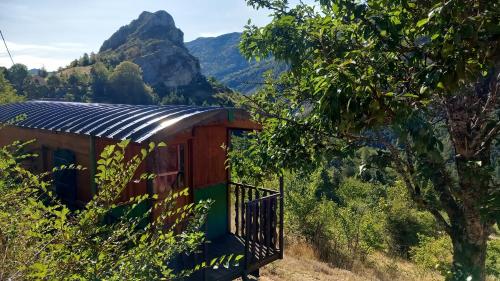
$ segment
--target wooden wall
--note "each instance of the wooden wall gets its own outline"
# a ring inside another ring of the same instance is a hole
[[[147,193],[147,181],[133,181],[128,184],[126,188],[123,192],[120,199],[121,202],[125,202],[132,197],[145,194]],[[100,155],[105,147],[109,145],[114,145],[118,142],[116,140],[100,138],[94,138],[95,148],[95,158],[97,162],[100,158]],[[141,153],[142,145],[135,143],[131,142],[126,149],[125,154],[125,161],[128,161],[134,156]],[[146,160],[138,167],[133,179],[138,179],[142,174],[146,172]]]
[[[227,222],[227,214],[230,207],[225,199],[227,195],[226,184],[227,179],[226,162],[226,151],[222,146],[228,146],[228,129],[234,126],[239,126],[250,129],[257,126],[250,121],[224,122],[196,127],[179,133],[168,139],[160,135],[155,136],[152,140],[156,142],[164,141],[169,145],[184,145],[185,186],[190,187],[190,199],[179,200],[181,205],[202,199],[214,197],[216,205],[213,212],[209,217],[215,230],[214,235],[222,234],[226,231],[223,227]],[[89,169],[78,172],[77,198],[82,204],[90,200],[93,192],[92,188],[90,171],[92,171],[91,161],[98,160],[102,151],[106,145],[116,144],[116,140],[97,138],[73,134],[52,132],[34,129],[29,129],[14,127],[8,127],[0,131],[0,145],[5,145],[17,140],[28,140],[35,139],[39,140],[30,148],[41,154],[42,146],[48,151],[53,151],[57,149],[69,149],[75,153],[77,163]],[[148,182],[132,182],[128,186],[120,199],[124,201],[131,197],[146,193],[154,189],[155,183],[151,184],[151,190],[148,190]],[[149,159],[143,163],[137,172],[137,176],[147,171],[154,172],[158,159],[154,159],[162,155],[154,152]],[[141,148],[148,145],[147,141],[143,145],[131,143],[127,149],[126,154],[127,159],[140,152]],[[46,165],[39,160],[33,164],[39,170]],[[47,163],[52,164],[52,160],[47,158]],[[153,217],[158,212],[153,212]],[[51,152],[46,154],[51,156]]]
[[[224,147],[227,146],[227,126],[216,125],[218,126],[208,126],[198,127],[194,129],[194,137],[192,141],[193,158],[193,187],[194,201],[197,202],[201,200],[211,199],[214,203],[209,210],[206,225],[207,235],[208,239],[214,239],[220,236],[227,234],[228,230],[227,223],[227,218],[229,211],[227,187],[226,185],[227,177],[225,166],[226,164],[226,151]]]
[[[46,131],[42,130],[15,127],[9,126],[0,130],[0,146],[6,145],[18,140],[22,141],[37,140],[27,149],[40,155],[31,163],[33,170],[38,171],[51,170],[53,165],[52,152],[58,149],[68,149],[74,152],[77,163],[87,168],[87,170],[77,172],[77,199],[78,203],[82,204],[89,201],[91,197],[91,181],[89,169],[92,157],[90,154],[90,137],[81,135]]]
[[[226,155],[226,151],[222,147],[222,145],[227,145],[227,128],[224,126],[206,126],[194,128],[193,148],[193,188],[196,189],[224,182],[226,181],[226,171],[225,167]]]

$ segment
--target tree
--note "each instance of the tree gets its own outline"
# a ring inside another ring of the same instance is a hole
[[[47,97],[49,93],[49,90],[45,82],[45,80],[37,76],[30,76],[25,79],[23,87],[23,90],[27,99],[38,99]]]
[[[73,60],[70,64],[69,67],[77,67],[79,63],[77,59]]]
[[[89,79],[88,75],[77,71],[72,71],[67,78],[65,82],[66,86],[66,94],[65,99],[72,101],[84,101],[87,99]]]
[[[7,79],[5,79],[4,75],[1,71],[0,74],[0,104],[10,103],[22,101],[24,97],[17,95],[15,90],[12,86]]]
[[[38,75],[43,78],[46,78],[48,75],[48,71],[44,68],[46,67],[42,67],[42,68],[38,70]]]
[[[152,101],[152,89],[143,82],[142,75],[142,71],[139,66],[129,61],[124,61],[117,66],[109,78],[109,94],[111,101],[115,103],[136,104],[150,104]]]
[[[49,97],[52,98],[60,98],[62,95],[61,90],[62,86],[62,82],[61,79],[58,74],[52,74],[46,79],[47,83]]]
[[[495,1],[463,1],[317,0],[317,8],[304,4],[289,8],[286,0],[247,0],[248,4],[258,9],[265,8],[273,11],[273,21],[264,27],[248,25],[242,38],[241,49],[247,57],[273,57],[289,63],[290,69],[279,81],[272,81],[256,96],[246,98],[246,104],[264,125],[261,144],[271,153],[276,165],[296,168],[330,155],[348,154],[360,146],[370,146],[378,150],[367,164],[385,166],[389,165],[398,172],[413,200],[422,208],[432,213],[453,242],[453,279],[462,280],[470,276],[474,280],[485,280],[486,244],[494,223],[499,218],[500,192],[494,169],[493,151],[498,150],[499,122],[499,31],[498,27],[499,7]],[[453,152],[445,155],[443,145],[450,143]]]
[[[28,70],[26,66],[22,64],[14,64],[10,69],[9,67],[6,77],[14,87],[18,93],[22,93],[23,91],[23,87],[25,80],[28,76]]]
[[[4,78],[7,73],[8,69],[6,67],[0,66],[0,74],[4,75]]]
[[[90,73],[91,83],[92,99],[95,101],[101,101],[105,100],[107,93],[107,89],[110,72],[105,65],[101,62],[96,62],[92,67]]]
[[[79,59],[78,65],[81,66],[88,66],[90,63],[90,58],[88,54],[87,53],[83,53],[85,54]]]
[[[91,52],[90,55],[89,60],[89,64],[91,65],[95,64],[98,60],[97,55],[93,52]]]

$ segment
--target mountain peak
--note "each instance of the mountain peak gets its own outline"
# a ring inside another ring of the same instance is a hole
[[[160,10],[154,13],[146,11],[142,12],[139,17],[131,22],[130,24],[123,26],[107,40],[103,44],[100,49],[101,52],[111,49],[113,51],[128,41],[133,39],[146,40],[156,39],[161,40],[167,40],[171,42],[175,45],[183,46],[183,32],[175,26],[174,18],[170,14],[163,10]]]
[[[190,54],[183,42],[183,32],[176,27],[173,17],[165,11],[161,10],[153,13],[145,11],[140,14],[138,18],[134,20],[127,25],[123,26],[104,42],[98,54],[99,58],[114,67],[124,60],[131,61],[140,66],[144,81],[153,87],[160,98],[173,93],[185,95],[193,100],[206,100],[211,97],[213,89],[201,72],[198,60]]]
[[[163,10],[159,10],[159,11],[152,13],[153,12],[144,11],[141,13],[136,21],[144,23],[148,23],[153,22],[153,25],[157,25],[171,27],[175,27],[175,23],[172,16],[167,12]]]

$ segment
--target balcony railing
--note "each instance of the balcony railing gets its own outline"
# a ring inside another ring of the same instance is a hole
[[[230,182],[229,185],[233,194],[234,206],[232,217],[234,217],[234,224],[231,228],[232,233],[244,240],[245,246],[244,257],[245,271],[249,273],[268,263],[283,257],[283,240],[284,236],[283,231],[283,182],[280,178],[280,184],[279,191],[257,187],[245,184]]]

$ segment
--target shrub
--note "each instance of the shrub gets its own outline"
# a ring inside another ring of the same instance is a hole
[[[493,276],[500,277],[500,239],[496,238],[494,238],[488,242],[486,261],[486,273],[489,275]]]
[[[19,163],[23,159],[36,156],[19,153],[28,143],[18,142],[0,149],[0,256],[4,260],[0,264],[0,280],[148,280],[169,279],[191,274],[192,270],[173,271],[174,260],[180,255],[194,253],[205,239],[201,228],[206,218],[207,204],[191,204],[181,207],[175,206],[176,198],[188,195],[186,190],[173,194],[153,207],[162,209],[161,215],[155,221],[144,224],[144,219],[149,216],[151,209],[140,215],[133,215],[135,207],[143,203],[156,199],[156,196],[143,195],[123,203],[127,208],[111,222],[106,218],[121,204],[117,204],[119,196],[130,181],[135,180],[134,175],[139,165],[156,146],[151,145],[127,162],[124,156],[128,142],[126,141],[105,148],[98,163],[96,178],[96,183],[99,187],[99,192],[82,210],[72,211],[60,202],[51,190],[51,183],[48,179],[49,173],[35,174],[23,168]],[[174,228],[181,223],[187,225],[182,233],[175,233]],[[173,224],[166,228],[164,223],[167,216],[174,219]],[[137,180],[149,180],[153,176],[144,174],[139,176]],[[214,263],[228,262],[234,259],[222,257]],[[59,169],[83,169],[82,167],[70,166]],[[198,268],[206,265],[201,263]]]
[[[374,200],[366,200],[367,197],[373,197],[377,190],[372,184],[364,183],[354,179],[348,179],[337,188],[333,185],[328,188],[328,184],[335,183],[321,167],[310,179],[295,175],[287,175],[286,190],[286,216],[288,229],[296,235],[301,236],[313,246],[321,259],[332,263],[340,267],[351,268],[355,260],[362,259],[372,250],[382,248],[384,244],[384,217]],[[322,198],[317,198],[318,194],[322,194]],[[322,192],[317,192],[319,187]]]
[[[418,245],[411,248],[410,252],[412,260],[418,265],[427,269],[436,269],[440,271],[442,275],[447,276],[451,275],[452,252],[452,244],[451,240],[447,235],[443,235],[435,237],[419,235],[419,241]],[[486,261],[486,274],[492,276],[496,277],[500,276],[500,240],[493,237],[488,243]]]
[[[419,235],[419,242],[417,246],[411,247],[410,251],[411,259],[418,265],[424,268],[429,269],[436,269],[440,271],[445,276],[451,269],[452,253],[453,255],[451,240],[448,236],[443,236],[433,237],[429,236]]]
[[[408,196],[406,190],[401,182],[397,182],[394,186],[388,187],[387,198],[385,204],[385,210],[387,222],[386,228],[388,236],[388,249],[391,254],[397,255],[406,258],[410,258],[410,249],[419,244],[419,235],[432,236],[437,235],[437,225],[434,218],[430,213],[417,210]]]

